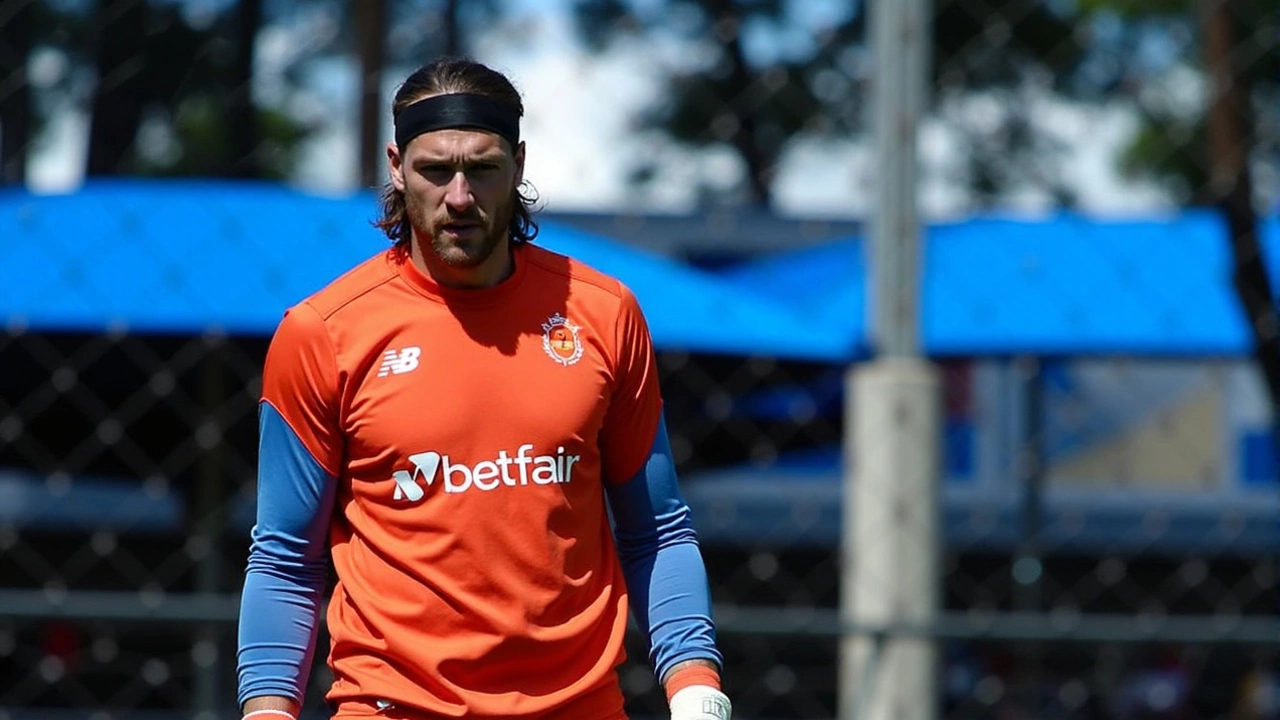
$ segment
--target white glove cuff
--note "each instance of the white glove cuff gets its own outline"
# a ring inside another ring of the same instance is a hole
[[[671,720],[731,720],[731,704],[729,698],[722,692],[712,687],[704,685],[691,685],[676,692],[670,700]]]

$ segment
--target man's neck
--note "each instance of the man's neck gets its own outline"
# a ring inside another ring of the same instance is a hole
[[[490,256],[482,264],[471,267],[455,267],[444,262],[430,249],[429,241],[425,243],[415,238],[412,246],[411,259],[415,265],[440,286],[453,289],[482,289],[496,286],[510,276],[514,270],[514,261],[511,243],[507,240],[501,241]]]

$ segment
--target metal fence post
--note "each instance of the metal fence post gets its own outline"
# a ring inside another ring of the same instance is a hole
[[[928,78],[929,8],[924,0],[882,0],[869,6],[874,69],[870,123],[875,137],[876,196],[871,221],[872,322],[878,359],[847,374],[845,447],[853,450],[845,468],[840,615],[846,626],[878,626],[901,623],[929,626],[937,622],[940,600],[940,388],[937,370],[921,356],[919,313],[920,224],[916,213],[917,133]],[[846,633],[841,640],[839,717],[849,720],[935,720],[938,710],[936,639],[928,636],[888,635],[881,653],[874,653],[876,638]],[[860,689],[858,679],[872,677],[868,688]]]

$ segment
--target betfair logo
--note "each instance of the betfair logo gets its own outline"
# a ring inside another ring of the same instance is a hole
[[[410,372],[418,367],[421,348],[417,346],[411,346],[398,350],[392,349],[385,352],[378,373],[378,377],[385,377],[390,374],[402,374]]]
[[[464,492],[473,488],[482,491],[492,491],[502,486],[546,485],[570,482],[575,464],[582,460],[580,455],[566,454],[564,446],[558,447],[555,455],[530,455],[534,448],[533,444],[522,444],[513,455],[501,449],[495,459],[479,461],[473,465],[452,462],[447,454],[431,451],[413,454],[407,458],[414,470],[397,470],[392,474],[395,485],[393,500],[421,501],[425,495],[424,485],[431,487],[438,477],[442,478],[444,491],[451,494]]]

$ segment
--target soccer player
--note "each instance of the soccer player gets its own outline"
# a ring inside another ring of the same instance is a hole
[[[722,657],[716,646],[705,569],[673,468],[650,336],[636,299],[620,281],[530,243],[538,231],[522,181],[527,148],[519,137],[522,98],[504,75],[468,59],[443,59],[418,69],[398,88],[393,107],[395,138],[387,147],[390,183],[384,190],[380,227],[394,243],[286,312],[272,340],[265,363],[261,404],[258,506],[242,599],[238,654],[239,702],[245,718],[297,718],[312,663],[329,559],[337,575],[327,612],[333,682],[326,696],[336,718],[610,720],[626,718],[618,677],[629,610],[649,641],[650,661],[668,697],[673,720],[728,720],[731,705],[719,687]]]

